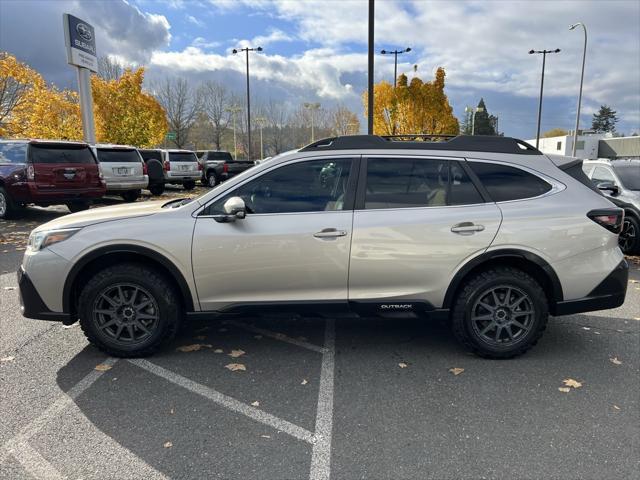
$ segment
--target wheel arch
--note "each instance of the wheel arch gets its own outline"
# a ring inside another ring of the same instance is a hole
[[[172,261],[157,252],[145,247],[134,245],[112,245],[102,247],[88,253],[76,262],[67,276],[63,290],[63,312],[76,314],[76,301],[80,292],[80,286],[84,284],[91,274],[111,265],[124,262],[141,263],[154,268],[163,273],[176,289],[182,302],[185,311],[190,312],[195,311],[192,295],[186,279]]]
[[[502,249],[486,252],[472,259],[459,269],[451,281],[444,298],[443,307],[447,309],[451,308],[455,298],[465,279],[478,272],[496,266],[511,266],[522,270],[533,277],[540,284],[548,298],[551,313],[554,313],[556,303],[564,300],[562,286],[557,275],[549,263],[539,256],[527,251],[515,249]]]

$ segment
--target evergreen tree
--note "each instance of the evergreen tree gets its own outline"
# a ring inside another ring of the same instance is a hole
[[[606,105],[602,105],[597,113],[593,115],[592,124],[592,129],[597,133],[615,133],[615,126],[618,120],[616,115],[616,111],[610,107]]]
[[[475,120],[474,135],[496,135],[495,125],[495,121],[493,122],[491,121],[491,117],[487,110],[486,105],[482,97],[478,105],[477,110],[478,110],[475,114]]]

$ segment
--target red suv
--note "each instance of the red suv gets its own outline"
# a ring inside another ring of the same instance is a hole
[[[46,140],[0,140],[0,218],[8,218],[18,216],[23,208],[28,204],[43,206],[58,204],[65,204],[72,213],[89,208],[93,199],[102,197],[106,191],[106,186],[99,169],[98,163],[88,144],[83,142],[50,141]]]

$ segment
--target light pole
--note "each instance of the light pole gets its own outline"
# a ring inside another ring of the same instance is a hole
[[[233,118],[233,127],[234,149],[234,160],[237,160],[237,148],[236,125],[236,119],[237,113],[239,113],[242,109],[242,108],[236,105],[234,105],[230,107],[225,110],[229,112],[232,114]]]
[[[264,159],[263,146],[263,128],[266,121],[266,118],[262,117],[257,117],[256,120],[260,130],[260,160]]]
[[[574,24],[569,27],[569,30],[573,30],[579,26],[582,26],[584,33],[584,42],[581,74],[579,94],[578,104],[577,106],[576,123],[574,133],[573,143],[572,150],[572,156],[576,157],[576,152],[578,132],[579,126],[582,94],[585,65],[587,44],[587,31],[586,27],[583,23],[579,22]]]
[[[411,51],[411,47],[408,47],[402,50],[395,50],[391,51],[385,50],[384,49],[380,51],[380,54],[385,55],[389,55],[393,54],[394,56],[394,89],[396,88],[397,80],[397,59],[398,55],[403,53],[407,53]]]
[[[475,135],[475,117],[478,112],[483,112],[485,108],[481,107],[467,107],[469,106],[465,107],[465,112],[472,112],[472,129],[471,136]]]
[[[304,108],[308,109],[310,111],[311,121],[311,142],[312,144],[315,140],[314,129],[314,111],[317,111],[320,107],[320,103],[304,103]]]
[[[539,145],[540,131],[541,123],[542,101],[543,96],[544,76],[545,67],[546,59],[546,54],[553,53],[558,53],[562,50],[558,49],[553,50],[543,50],[541,51],[531,50],[527,53],[532,54],[543,54],[542,71],[541,79],[540,94],[538,112],[537,126],[536,143],[536,150]]]
[[[249,71],[249,52],[252,51],[260,52],[263,51],[262,47],[253,48],[245,47],[246,48],[233,49],[232,53],[236,54],[243,50],[246,54],[246,73],[247,95],[247,135],[248,145],[247,156],[247,160],[251,160],[251,127],[250,104],[250,94]]]

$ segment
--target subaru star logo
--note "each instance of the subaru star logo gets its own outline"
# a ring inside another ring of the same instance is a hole
[[[80,37],[86,41],[91,41],[92,39],[92,34],[90,29],[86,24],[82,23],[78,23],[76,26],[76,30]]]

